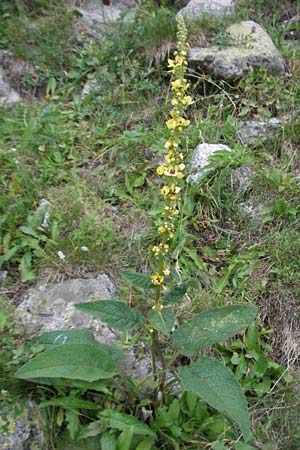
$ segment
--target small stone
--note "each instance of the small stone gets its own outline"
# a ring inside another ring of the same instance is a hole
[[[190,174],[188,177],[188,181],[194,182],[194,183],[198,181],[203,174],[207,173],[211,169],[205,168],[209,163],[209,157],[213,155],[217,151],[224,150],[229,152],[233,151],[228,146],[221,144],[212,144],[204,143],[198,145],[194,150],[191,158],[190,165]]]
[[[84,85],[82,91],[80,95],[80,98],[83,99],[89,95],[94,92],[100,91],[100,90],[102,86],[96,79],[89,79]]]
[[[184,15],[186,19],[191,19],[198,18],[205,15],[217,16],[221,16],[230,15],[234,14],[234,0],[191,0],[186,7],[182,8],[178,13]]]
[[[285,62],[266,31],[259,25],[252,21],[245,21],[227,27],[226,34],[231,44],[224,48],[213,46],[208,48],[196,47],[190,49],[188,58],[191,65],[201,68],[206,73],[211,74],[216,78],[231,81],[243,77],[251,69],[256,69],[263,67],[269,72],[275,75],[282,75],[286,70]]]

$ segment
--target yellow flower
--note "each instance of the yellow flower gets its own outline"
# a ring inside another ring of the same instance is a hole
[[[163,186],[160,191],[163,196],[167,196],[169,194],[170,190],[168,186]]]
[[[184,106],[188,106],[192,104],[193,102],[192,97],[190,96],[186,96],[182,99],[182,103]]]
[[[166,168],[166,165],[164,164],[159,166],[158,166],[156,170],[156,171],[159,175],[163,175]]]
[[[163,271],[163,272],[165,276],[169,276],[170,275],[170,271],[169,267],[166,267]]]
[[[161,234],[165,232],[166,230],[163,226],[159,226],[161,227],[158,227],[158,232]]]
[[[164,307],[163,304],[160,303],[155,305],[153,307],[152,305],[152,310],[157,311],[155,312],[160,312],[162,311]]]
[[[155,285],[160,286],[162,285],[164,280],[164,276],[163,276],[158,273],[154,274],[156,275],[151,276],[151,282]]]

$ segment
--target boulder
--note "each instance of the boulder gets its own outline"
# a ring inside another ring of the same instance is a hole
[[[16,311],[15,320],[19,328],[31,336],[54,330],[79,329],[88,329],[92,331],[97,341],[106,344],[113,344],[119,339],[120,333],[114,331],[98,319],[94,318],[90,315],[75,309],[74,305],[77,303],[111,299],[114,290],[114,286],[106,274],[101,274],[94,278],[81,278],[68,280],[61,283],[49,284],[45,283],[41,283],[34,287],[30,288],[24,295]],[[149,375],[151,365],[148,350],[135,347],[134,349],[127,350],[124,365],[127,372],[131,374],[133,378],[144,378]]]
[[[116,334],[110,330],[107,326],[91,316],[75,309],[74,304],[89,301],[110,299],[113,291],[114,287],[109,278],[104,274],[100,274],[98,277],[94,278],[68,280],[61,283],[49,284],[42,283],[34,287],[28,289],[17,309],[16,316],[16,320],[19,326],[23,328],[25,332],[32,335],[54,330],[78,328],[85,328],[91,330],[99,342],[111,344],[116,338]]]
[[[80,7],[75,8],[81,16],[80,23],[86,32],[90,35],[101,40],[103,32],[110,24],[117,21],[125,11],[136,7],[134,0],[122,0],[106,2],[107,4],[99,0],[89,0],[81,2]]]
[[[191,0],[187,5],[177,13],[185,16],[185,18],[190,19],[198,18],[205,15],[220,16],[230,15],[234,14],[234,0]]]
[[[194,150],[190,162],[190,174],[188,177],[188,181],[193,182],[197,182],[203,174],[207,173],[211,169],[204,167],[209,164],[209,157],[213,155],[217,151],[222,150],[228,151],[232,151],[228,146],[221,144],[212,144],[204,143],[198,145]]]
[[[263,142],[279,134],[283,126],[283,123],[281,119],[273,117],[267,120],[252,120],[241,122],[237,124],[237,136],[239,140],[242,144],[254,144],[257,142]]]
[[[34,402],[29,401],[24,404],[15,401],[14,404],[4,402],[1,404],[0,419],[0,450],[42,450],[46,448],[46,442],[44,430],[45,428],[44,419],[40,410]]]
[[[251,69],[256,69],[263,67],[272,74],[277,75],[282,75],[286,69],[285,62],[266,31],[259,25],[252,21],[244,21],[233,25],[226,29],[226,36],[228,40],[228,46],[224,48],[220,48],[216,46],[206,48],[196,47],[190,49],[188,58],[191,65],[207,73],[212,75],[216,78],[231,81],[242,77]]]

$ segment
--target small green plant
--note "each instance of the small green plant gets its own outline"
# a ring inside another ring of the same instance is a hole
[[[104,385],[106,390],[114,383],[128,400],[121,406],[115,407],[115,402],[105,404],[101,408],[91,402],[81,401],[75,389],[68,395],[51,400],[44,405],[55,405],[62,408],[70,431],[73,437],[78,437],[79,419],[78,409],[98,409],[98,421],[92,425],[94,435],[101,435],[101,447],[121,450],[155,448],[158,444],[179,450],[178,439],[186,440],[199,435],[195,427],[184,429],[183,423],[176,428],[176,421],[188,403],[190,409],[196,409],[199,397],[213,409],[219,411],[220,430],[224,429],[224,416],[239,426],[246,442],[250,439],[250,422],[246,399],[236,379],[230,370],[215,358],[199,355],[212,345],[225,340],[241,332],[252,323],[256,315],[256,308],[241,304],[207,310],[194,316],[189,322],[176,325],[175,307],[185,296],[189,284],[180,281],[180,275],[171,264],[172,258],[172,245],[180,229],[182,196],[185,178],[185,156],[182,149],[182,130],[190,124],[184,115],[185,108],[192,103],[191,97],[186,94],[189,84],[185,78],[187,49],[185,25],[182,16],[178,20],[178,50],[169,62],[170,70],[174,77],[172,84],[172,109],[166,124],[170,134],[165,145],[166,150],[165,161],[157,167],[157,173],[163,178],[163,185],[160,190],[162,199],[161,206],[154,219],[157,230],[157,240],[151,248],[153,272],[149,275],[128,269],[121,273],[122,277],[141,293],[142,309],[117,299],[77,304],[77,309],[100,319],[125,335],[127,344],[134,343],[133,333],[139,333],[145,344],[151,346],[151,378],[150,391],[146,395],[142,388],[122,374],[120,364],[124,356],[118,347],[96,343],[93,334],[85,330],[55,331],[46,333],[37,338],[44,349],[15,372],[17,378],[61,386],[64,382],[83,383],[91,387],[96,383]],[[202,402],[198,413],[202,419],[208,418]],[[181,403],[177,399],[179,392],[186,392]],[[136,413],[141,406],[144,414]],[[202,424],[203,433],[206,427]]]

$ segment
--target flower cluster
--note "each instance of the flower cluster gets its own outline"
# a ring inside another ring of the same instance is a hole
[[[192,99],[187,93],[189,84],[185,77],[187,62],[187,53],[188,49],[187,38],[187,32],[183,17],[179,15],[178,22],[178,31],[177,35],[178,43],[178,49],[174,54],[174,58],[168,60],[168,66],[173,77],[171,84],[172,94],[170,116],[166,122],[167,127],[169,132],[169,136],[164,146],[166,150],[164,162],[157,167],[157,174],[161,176],[163,180],[163,186],[159,189],[164,201],[163,206],[158,223],[158,234],[161,241],[152,247],[152,251],[154,255],[158,260],[159,270],[151,278],[152,283],[159,288],[164,287],[165,277],[170,276],[170,269],[167,264],[167,254],[170,249],[170,241],[173,239],[179,214],[179,207],[181,200],[181,195],[185,173],[184,154],[181,147],[182,141],[182,133],[185,127],[189,125],[190,121],[184,117],[184,112],[185,108],[192,104]]]

